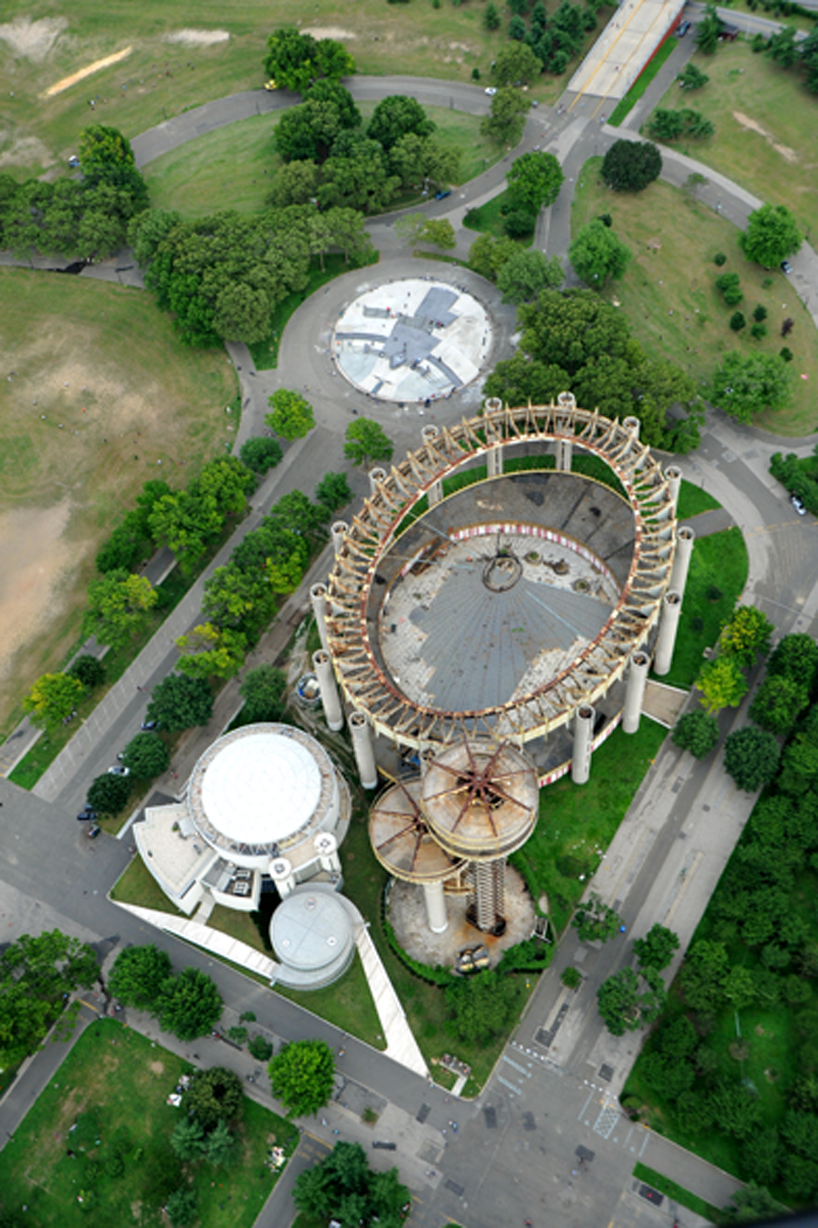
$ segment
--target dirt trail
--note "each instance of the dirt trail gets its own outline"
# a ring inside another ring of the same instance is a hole
[[[130,45],[120,51],[93,62],[74,73],[60,80],[45,91],[43,97],[51,97],[63,91],[78,82],[105,68],[121,61],[129,55],[134,48]]]

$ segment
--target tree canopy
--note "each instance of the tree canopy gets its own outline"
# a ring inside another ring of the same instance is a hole
[[[655,969],[648,966],[637,971],[627,966],[603,982],[598,991],[598,1010],[609,1031],[616,1036],[623,1036],[626,1031],[632,1031],[656,1021],[663,1008],[666,996],[662,979]]]
[[[632,258],[632,252],[618,237],[612,228],[606,225],[599,219],[594,219],[580,229],[568,250],[568,258],[580,278],[594,288],[601,289],[609,280],[622,277]]]
[[[277,434],[289,442],[305,437],[315,425],[313,408],[300,393],[287,389],[279,389],[267,399],[272,411],[264,417],[267,425]]]
[[[747,692],[748,684],[737,659],[733,657],[719,655],[715,659],[705,662],[701,668],[695,684],[702,694],[707,712],[711,715],[727,707],[737,707]]]
[[[266,73],[275,81],[278,88],[305,93],[315,81],[322,78],[335,82],[355,72],[354,60],[341,43],[328,38],[317,40],[310,34],[301,32],[294,27],[280,27],[268,36],[264,66]]]
[[[221,1121],[229,1125],[241,1117],[244,1101],[244,1093],[241,1079],[232,1071],[222,1067],[212,1067],[195,1073],[184,1098],[184,1108],[206,1131],[210,1131]]]
[[[613,190],[636,192],[641,191],[660,176],[662,168],[662,158],[658,147],[650,142],[639,142],[620,139],[613,143],[604,156],[601,173],[605,184]]]
[[[619,932],[621,920],[613,908],[605,904],[596,892],[591,892],[586,900],[577,905],[571,924],[577,929],[578,938],[582,941],[595,941],[606,942]]]
[[[116,815],[123,809],[129,798],[131,789],[131,783],[129,779],[123,776],[104,773],[93,780],[88,788],[86,798],[89,806],[100,814],[112,816]]]
[[[345,437],[344,455],[352,464],[367,466],[377,462],[387,462],[391,460],[394,449],[394,445],[378,423],[371,419],[359,417],[348,426]]]
[[[161,988],[155,1010],[161,1028],[183,1041],[190,1041],[210,1033],[221,1016],[224,1003],[214,982],[208,975],[196,968],[186,967],[179,975],[166,978]]]
[[[239,455],[242,463],[254,472],[260,475],[264,475],[272,468],[276,467],[282,459],[282,450],[277,441],[267,436],[255,436],[248,439],[242,444]]]
[[[549,206],[556,201],[564,178],[564,174],[556,156],[550,153],[538,151],[524,153],[514,160],[506,176],[510,199],[517,205],[536,213],[542,208]]]
[[[268,664],[264,664],[247,671],[241,682],[239,690],[244,702],[242,714],[247,723],[282,721],[286,709],[287,701],[287,677],[284,671]]]
[[[754,665],[758,655],[766,655],[769,650],[772,635],[775,629],[773,624],[760,609],[750,605],[738,605],[720,633],[718,647],[721,654],[734,658],[742,668],[749,669]]]
[[[287,1044],[270,1063],[268,1069],[273,1095],[280,1100],[289,1118],[315,1114],[328,1103],[333,1093],[335,1064],[333,1051],[325,1042],[318,1040],[304,1040]]]
[[[157,722],[162,729],[172,733],[200,724],[206,724],[212,715],[213,699],[208,683],[200,678],[193,678],[180,674],[170,674],[159,682],[153,689],[147,710],[148,718]]]
[[[509,88],[519,81],[525,84],[529,84],[540,76],[542,71],[542,64],[527,43],[514,41],[501,44],[497,49],[491,69],[491,76],[496,85]]]
[[[52,729],[70,717],[85,694],[85,686],[78,678],[66,673],[59,672],[43,675],[34,682],[29,693],[23,700],[23,710],[27,713],[32,724],[46,730]]]
[[[790,374],[787,365],[779,355],[756,352],[735,352],[728,353],[715,373],[713,380],[712,399],[726,412],[744,424],[750,423],[754,416],[766,410],[778,410],[787,405],[792,397]]]
[[[141,1009],[149,1009],[155,1006],[164,983],[171,972],[171,964],[168,954],[154,945],[129,946],[120,951],[117,956],[108,979],[109,991],[124,1004]]]
[[[167,770],[170,760],[170,756],[167,746],[157,733],[148,731],[136,734],[126,745],[123,755],[123,762],[137,779],[153,779]]]
[[[90,946],[55,929],[36,936],[26,934],[7,945],[0,955],[0,996],[3,1000],[0,1015],[0,1068],[6,1071],[15,1069],[25,1057],[37,1050],[51,1026],[60,1016],[66,1005],[65,997],[79,987],[90,988],[98,976],[97,957]]]
[[[437,126],[428,118],[422,105],[413,97],[402,95],[393,95],[382,99],[375,107],[367,128],[367,137],[376,141],[388,152],[404,137],[410,133],[422,137],[430,136]]]
[[[556,289],[562,284],[565,275],[559,257],[555,256],[548,258],[539,249],[518,247],[514,254],[502,264],[497,275],[497,284],[503,295],[504,301],[519,304],[535,300],[544,289]]]
[[[716,718],[699,709],[681,715],[674,728],[672,738],[675,744],[688,751],[695,757],[700,759],[704,758],[716,747],[719,737],[719,727]]]
[[[774,267],[786,258],[800,249],[803,239],[794,216],[785,206],[765,204],[750,214],[746,230],[739,241],[747,258],[765,267]]]
[[[83,623],[83,631],[86,636],[94,635],[98,642],[116,648],[123,646],[145,625],[147,615],[157,602],[159,594],[147,578],[121,570],[113,570],[88,585],[88,607]]]
[[[737,787],[747,792],[755,792],[774,779],[778,771],[780,752],[776,738],[768,731],[749,726],[729,734],[725,741],[724,754],[725,769],[733,778]]]
[[[335,1218],[339,1223],[359,1225],[368,1228],[376,1224],[381,1228],[402,1228],[411,1197],[407,1188],[401,1184],[397,1168],[377,1173],[369,1169],[365,1152],[359,1143],[338,1142],[328,1157],[297,1175],[293,1190],[293,1200],[297,1209],[309,1218],[323,1223]]]
[[[512,146],[516,144],[522,134],[529,105],[525,94],[509,86],[501,86],[491,100],[490,114],[481,121],[481,133],[497,144]],[[521,50],[526,49],[524,44],[518,44]]]
[[[485,1045],[495,1036],[511,1028],[520,1008],[520,988],[514,978],[492,969],[487,969],[454,983],[446,989],[446,1003],[451,1013],[449,1025],[454,1034],[460,1039],[470,1044]]]
[[[651,968],[660,971],[669,966],[672,960],[674,952],[679,949],[680,943],[678,935],[658,922],[653,925],[644,938],[634,939],[633,948],[640,968]]]

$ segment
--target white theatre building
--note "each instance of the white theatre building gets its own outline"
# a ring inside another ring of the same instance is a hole
[[[242,727],[219,738],[198,760],[181,801],[146,808],[144,820],[133,827],[137,849],[150,873],[174,905],[189,915],[204,900],[247,912],[257,909],[265,881],[274,883],[283,899],[300,884],[316,879],[340,889],[341,869],[337,850],[348,825],[351,807],[348,788],[323,747],[305,731],[283,724],[265,723]]]

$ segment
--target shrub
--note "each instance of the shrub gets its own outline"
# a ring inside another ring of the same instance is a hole
[[[784,361],[788,363],[793,361],[794,355],[792,351],[787,346],[780,348],[779,355]]]
[[[504,218],[504,227],[507,235],[512,238],[526,237],[532,233],[536,224],[536,215],[529,210],[518,208],[509,209]]]
[[[599,219],[606,227],[611,228],[613,225],[613,221],[612,216],[608,213],[604,213],[606,214],[599,215]]]
[[[672,735],[673,742],[697,758],[705,758],[716,746],[719,736],[719,727],[716,718],[699,709],[683,715],[677,722]]]
[[[740,286],[740,279],[737,273],[727,273],[719,276],[715,281],[716,288],[722,292],[724,297],[725,303],[729,306],[735,306],[742,300],[743,296]]]
[[[279,464],[282,458],[282,450],[277,441],[269,437],[257,436],[245,441],[240,450],[240,458],[243,464],[258,474],[266,474],[268,470]]]
[[[560,979],[563,985],[570,989],[577,989],[581,983],[583,978],[578,969],[572,966],[568,966],[562,971]]]
[[[723,266],[726,263],[727,259],[726,255],[722,252],[717,252],[713,259],[714,263],[719,267]]]
[[[475,67],[472,69],[471,78],[475,82],[480,80],[481,74],[479,67]]]
[[[248,1033],[247,1029],[242,1026],[232,1026],[228,1031],[227,1035],[229,1040],[239,1045],[243,1045],[247,1041]]]
[[[273,1052],[273,1045],[265,1038],[261,1034],[256,1034],[249,1040],[248,1049],[251,1055],[257,1060],[263,1062],[268,1062],[272,1056]]]
[[[768,330],[765,324],[756,321],[751,327],[750,334],[754,339],[759,340],[763,339],[767,334]]]
[[[763,304],[758,304],[754,310],[753,317],[755,321],[760,322],[766,319],[768,314],[767,309]]]
[[[746,320],[742,312],[736,310],[730,318],[729,325],[732,331],[737,332],[741,331],[746,325]]]

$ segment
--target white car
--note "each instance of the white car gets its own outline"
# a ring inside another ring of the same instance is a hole
[[[125,777],[130,775],[130,770],[127,766],[121,765],[117,765],[108,768],[107,770],[108,774]]]
[[[791,496],[791,501],[792,505],[798,514],[802,516],[805,515],[807,510],[801,498],[797,494],[793,493]]]
[[[485,95],[492,96],[496,95],[497,91],[496,87],[487,87],[484,91]]]

